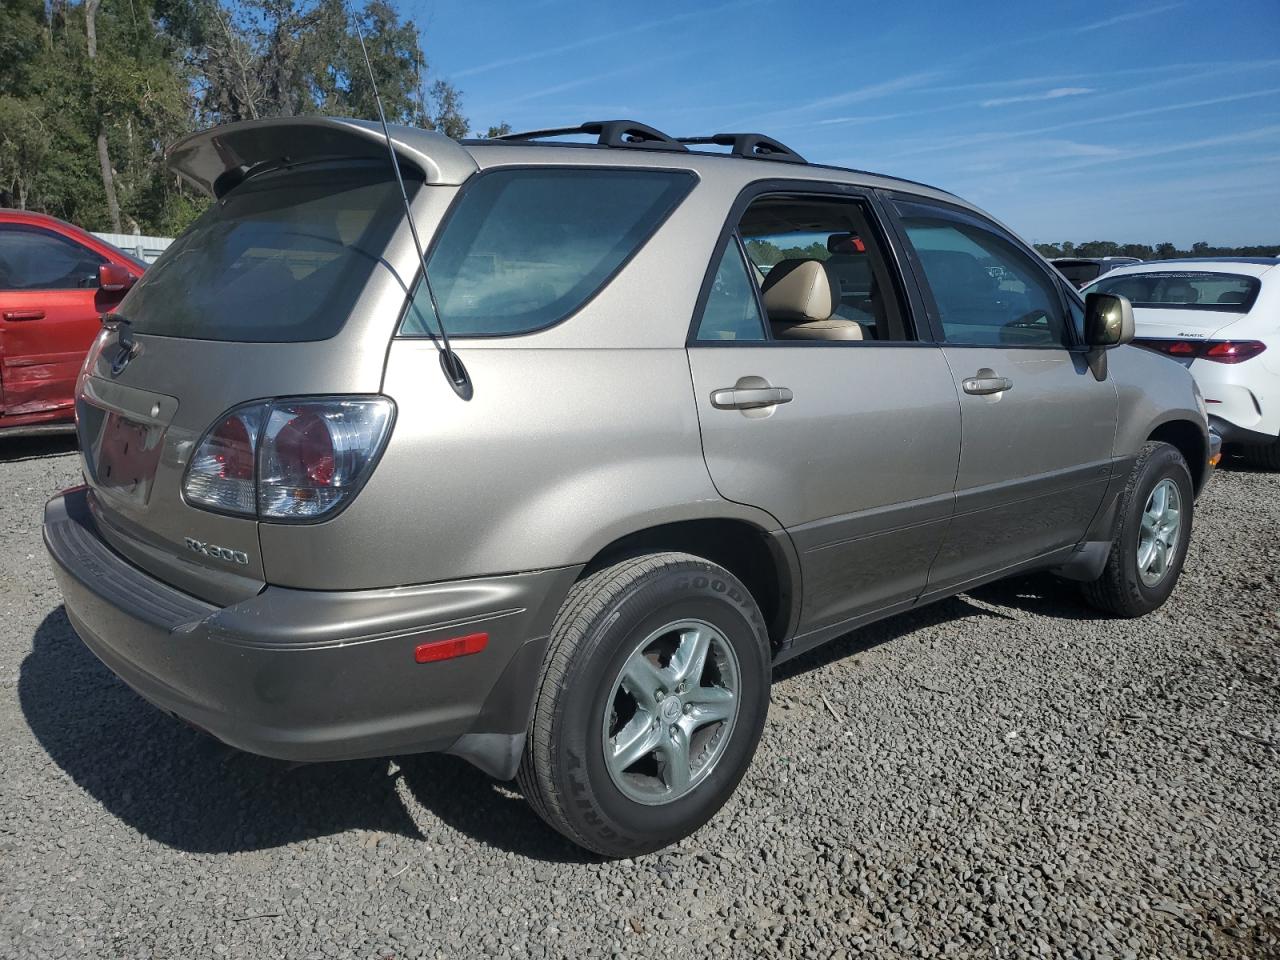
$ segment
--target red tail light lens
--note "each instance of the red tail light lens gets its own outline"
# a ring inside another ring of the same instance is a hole
[[[386,398],[314,400],[273,404],[265,425],[259,461],[259,514],[262,519],[309,520],[328,513],[362,484],[383,445],[391,424],[392,406]]]
[[[230,412],[202,439],[188,467],[183,489],[188,503],[214,510],[267,520],[306,521],[321,518],[353,495],[372,469],[390,431],[394,408],[387,397],[321,398],[253,404]]]
[[[258,405],[239,409],[228,415],[203,438],[192,458],[184,485],[184,494],[189,502],[223,512],[252,515],[256,512],[255,473],[255,459],[256,445],[265,406]]]
[[[1266,349],[1266,345],[1259,341],[1221,341],[1213,343],[1205,353],[1203,358],[1217,362],[1232,364],[1243,362],[1260,354]]]

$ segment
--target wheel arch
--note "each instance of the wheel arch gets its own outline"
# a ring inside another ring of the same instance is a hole
[[[585,577],[602,568],[639,554],[666,551],[690,553],[722,566],[742,581],[759,605],[768,626],[770,642],[775,649],[794,633],[799,612],[800,576],[798,562],[789,538],[783,531],[769,531],[747,520],[728,517],[702,517],[658,524],[638,529],[618,537],[598,550],[579,575]]]
[[[1170,419],[1156,426],[1147,437],[1147,442],[1165,442],[1177,448],[1186,462],[1192,478],[1194,491],[1198,496],[1208,475],[1208,441],[1203,427],[1186,419]]]

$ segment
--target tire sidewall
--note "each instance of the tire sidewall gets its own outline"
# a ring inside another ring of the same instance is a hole
[[[577,830],[614,848],[628,847],[640,853],[663,846],[700,828],[730,797],[749,765],[764,726],[769,700],[770,661],[767,632],[758,608],[745,587],[732,575],[709,564],[688,562],[663,568],[644,578],[593,621],[565,684],[570,695],[565,697],[555,722],[557,765],[565,774],[565,812]],[[712,624],[722,633],[737,655],[740,674],[738,713],[730,740],[712,772],[689,794],[667,804],[645,805],[627,798],[615,785],[605,765],[602,724],[606,705],[623,665],[641,640],[666,624],[683,619],[700,619]]]
[[[1122,551],[1124,583],[1127,592],[1147,610],[1153,610],[1164,603],[1175,588],[1187,555],[1194,515],[1194,490],[1189,471],[1181,454],[1173,446],[1161,445],[1139,467],[1139,476],[1128,501],[1117,546]],[[1164,479],[1174,480],[1181,497],[1181,520],[1175,552],[1170,568],[1161,581],[1153,586],[1146,585],[1138,574],[1137,549],[1140,537],[1142,516],[1147,501],[1155,487]]]

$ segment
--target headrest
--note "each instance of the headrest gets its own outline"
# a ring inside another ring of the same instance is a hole
[[[849,232],[831,234],[827,241],[827,251],[834,255],[849,255],[866,253],[866,247],[861,237]]]
[[[1199,291],[1187,281],[1173,281],[1165,285],[1162,298],[1163,302],[1172,303],[1196,303],[1199,298]]]
[[[796,321],[823,320],[830,318],[840,303],[839,289],[821,261],[794,259],[780,261],[768,273],[762,288],[764,306],[771,321],[786,320]]]
[[[1221,294],[1217,299],[1217,304],[1243,304],[1248,298],[1246,291],[1228,291]]]

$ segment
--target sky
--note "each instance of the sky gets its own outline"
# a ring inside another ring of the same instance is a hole
[[[810,160],[925,181],[975,202],[1033,242],[1115,240],[1120,242],[1241,244],[1280,242],[1280,0],[1192,0],[1188,2],[915,3],[789,2],[774,0],[621,3],[604,0],[392,0],[420,28],[430,68],[462,89],[465,113],[478,131],[504,121],[521,130],[607,119],[635,119],[677,136],[753,130],[776,137]]]

